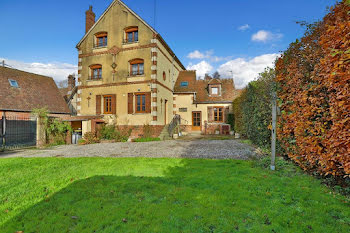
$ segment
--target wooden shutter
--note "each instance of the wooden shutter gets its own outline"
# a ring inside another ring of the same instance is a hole
[[[96,95],[96,115],[101,115],[101,95]]]
[[[224,111],[224,115],[223,122],[226,123],[227,123],[229,111],[229,107],[227,107],[229,106],[225,107]]]
[[[116,114],[116,95],[114,94],[110,96],[112,97],[111,100],[111,112],[112,114]]]
[[[207,108],[208,112],[208,122],[213,122],[213,107],[209,107]]]
[[[133,114],[133,93],[128,93],[128,114]]]
[[[147,113],[151,113],[151,92],[147,92],[149,93],[145,93],[146,107],[146,111]]]

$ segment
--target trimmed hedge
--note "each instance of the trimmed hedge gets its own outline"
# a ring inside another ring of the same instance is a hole
[[[322,21],[307,26],[305,34],[301,39],[293,42],[276,64],[276,75],[279,86],[279,95],[282,116],[279,121],[278,137],[289,158],[293,159],[297,163],[305,170],[314,171],[323,175],[332,175],[336,177],[350,177],[350,23],[350,1],[343,1],[334,6]]]

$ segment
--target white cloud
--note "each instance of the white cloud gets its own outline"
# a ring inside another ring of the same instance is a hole
[[[203,53],[198,50],[196,50],[192,52],[187,55],[188,58],[193,59],[201,59],[210,58],[212,56],[213,52],[213,50],[211,50],[203,52]]]
[[[218,72],[220,73],[223,78],[232,78],[233,76],[235,82],[236,88],[240,89],[245,87],[249,82],[253,80],[257,77],[259,73],[263,72],[266,67],[273,67],[275,59],[280,55],[275,53],[273,54],[266,54],[249,59],[239,58],[229,61],[223,64],[218,68]]]
[[[193,59],[197,59],[206,60],[212,62],[218,62],[228,60],[232,58],[233,57],[224,57],[214,56],[214,50],[210,50],[202,52],[198,50],[195,50],[187,55],[187,58]]]
[[[243,25],[237,28],[239,29],[237,30],[244,31],[250,28],[251,27],[247,24],[245,24]]]
[[[20,61],[6,59],[4,58],[0,58],[0,62],[4,61],[5,59],[5,63],[13,68],[25,71],[42,75],[51,77],[57,82],[67,79],[68,75],[73,73],[77,73],[78,67],[75,65],[70,64],[66,63],[52,62],[54,63],[38,63],[34,62],[32,63],[28,63]]]
[[[187,70],[196,70],[197,77],[199,78],[203,78],[206,73],[212,73],[210,72],[214,69],[213,68],[209,63],[205,61],[202,61],[196,64],[194,64],[190,63],[187,67]]]
[[[259,31],[252,35],[251,39],[253,40],[251,41],[261,42],[265,42],[273,40],[277,40],[283,37],[283,34],[279,33],[273,33],[269,31],[263,30],[259,30]]]

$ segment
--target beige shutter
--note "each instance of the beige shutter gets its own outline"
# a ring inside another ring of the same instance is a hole
[[[213,122],[213,107],[209,107],[207,108],[208,114],[208,122]]]

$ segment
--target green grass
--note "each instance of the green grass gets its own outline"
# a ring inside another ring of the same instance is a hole
[[[318,180],[303,174],[292,165],[282,162],[277,163],[284,169],[274,172],[264,169],[260,162],[254,161],[174,159],[122,158],[13,158],[0,160],[0,232],[121,232],[301,232],[350,232],[350,210],[349,201],[346,197],[333,193]]]
[[[134,139],[134,142],[146,142],[157,141],[161,141],[161,139],[159,138],[148,137],[146,138],[138,138]]]

